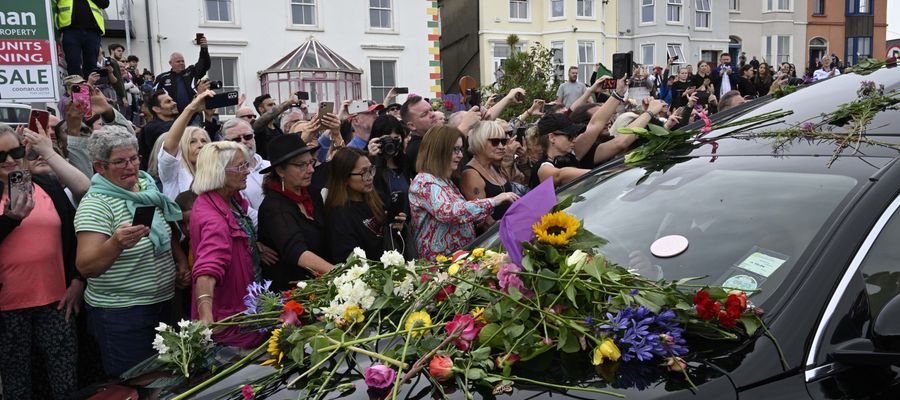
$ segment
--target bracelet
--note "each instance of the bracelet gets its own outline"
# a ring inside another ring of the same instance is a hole
[[[198,295],[196,299],[198,302],[205,298],[209,298],[209,301],[212,301],[212,295],[210,294],[200,294],[202,295]]]
[[[615,90],[612,90],[610,96],[616,99],[621,102],[624,102],[625,100],[623,96],[618,94]]]

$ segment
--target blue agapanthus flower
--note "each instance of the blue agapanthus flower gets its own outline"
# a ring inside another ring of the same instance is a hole
[[[259,310],[261,305],[264,305],[270,303],[274,304],[280,301],[280,296],[269,289],[272,282],[273,281],[267,280],[262,283],[256,282],[251,282],[247,288],[247,295],[244,296],[243,300],[244,304],[247,308],[244,312],[245,314],[250,315],[256,314]]]
[[[636,359],[640,361],[648,361],[658,357],[662,358],[687,354],[686,340],[682,336],[684,330],[675,319],[677,314],[671,310],[665,310],[657,314],[643,306],[625,308],[615,314],[607,313],[608,322],[597,327],[610,334],[622,352],[622,360],[626,362]]]

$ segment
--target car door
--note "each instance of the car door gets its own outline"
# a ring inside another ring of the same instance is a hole
[[[805,376],[809,393],[813,399],[871,399],[896,398],[900,390],[900,367],[893,365],[849,365],[835,360],[835,353],[845,349],[871,346],[879,341],[874,336],[872,327],[876,318],[900,318],[900,315],[881,315],[881,311],[889,301],[900,294],[900,196],[897,196],[871,229],[845,272],[828,305],[816,332],[808,358]]]

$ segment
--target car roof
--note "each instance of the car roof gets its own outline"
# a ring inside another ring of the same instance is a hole
[[[20,108],[31,109],[32,107],[31,106],[27,104],[15,103],[10,103],[0,102],[0,107],[5,107]]]
[[[823,114],[832,112],[842,105],[858,99],[857,90],[863,81],[873,81],[877,85],[884,85],[885,93],[900,89],[900,71],[895,67],[884,67],[868,74],[848,73],[802,87],[793,93],[777,99],[769,95],[744,104],[735,109],[713,116],[713,125],[738,121],[775,111],[792,111],[793,113],[769,123],[747,129],[751,124],[715,129],[702,137],[707,145],[701,145],[689,153],[693,156],[762,155],[802,155],[831,157],[838,145],[836,141],[817,138],[792,140],[776,148],[777,141],[773,138],[754,136],[761,133],[781,130],[807,122],[818,123],[823,120]],[[852,146],[844,149],[839,156],[892,157],[900,156],[900,110],[886,110],[878,113],[866,129],[866,138],[896,146],[897,148],[861,143],[858,148]],[[832,129],[836,133],[846,132],[850,128],[825,125],[825,129]],[[736,137],[728,136],[745,127]],[[687,128],[699,127],[697,123]]]

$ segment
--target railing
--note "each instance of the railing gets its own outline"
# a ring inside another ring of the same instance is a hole
[[[104,16],[107,21],[112,20],[131,20],[131,16],[128,12],[134,13],[134,4],[133,0],[114,0],[110,2],[109,7],[104,10]],[[126,8],[126,2],[128,3]]]

